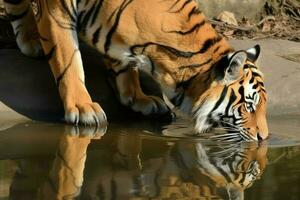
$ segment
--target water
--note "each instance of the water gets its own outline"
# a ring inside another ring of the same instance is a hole
[[[189,127],[171,125],[165,130],[160,123],[140,121],[133,123],[111,123],[105,133],[105,128],[99,129],[67,126],[62,124],[52,124],[33,122],[22,122],[6,125],[4,130],[0,131],[0,200],[12,199],[20,200],[47,199],[89,199],[144,200],[149,199],[158,200],[238,199],[265,200],[300,199],[300,120],[296,117],[281,119],[270,119],[271,136],[267,141],[256,143],[222,143],[194,137],[187,137],[185,133],[190,131]]]

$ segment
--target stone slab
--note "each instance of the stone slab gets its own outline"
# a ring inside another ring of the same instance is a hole
[[[258,14],[262,11],[262,9],[266,2],[266,0],[196,0],[199,2],[201,10],[207,15],[205,16],[213,17],[217,17],[222,11],[226,11],[233,12],[236,16],[237,18],[241,18],[246,17],[252,19],[256,19]]]
[[[0,106],[0,113],[6,111],[11,112],[8,107],[21,114],[33,119],[37,120],[56,121],[63,118],[63,108],[49,67],[46,61],[33,59],[24,56],[16,49],[0,49],[0,102],[4,103]],[[282,40],[263,40],[259,41],[243,40],[234,40],[230,43],[237,49],[246,49],[258,43],[262,46],[262,55],[260,61],[260,65],[265,75],[265,82],[269,97],[268,110],[268,114],[273,116],[292,115],[300,115],[300,63],[285,59],[289,55],[300,55],[300,43],[291,42]],[[91,49],[86,46],[82,46],[81,50],[85,69],[87,87],[93,99],[101,104],[108,116],[109,120],[126,117],[134,117],[141,116],[135,114],[125,107],[120,104],[116,96],[107,79],[107,72],[102,63],[102,58],[95,50]],[[160,95],[158,84],[153,84],[150,78],[143,74],[143,79],[146,79],[143,86],[147,93],[153,93]]]

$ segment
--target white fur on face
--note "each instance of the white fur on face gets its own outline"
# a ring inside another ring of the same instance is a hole
[[[254,90],[253,87],[256,83],[255,80],[252,84],[248,83],[247,84],[244,88],[245,89],[244,93],[245,97],[245,107],[247,111],[247,112],[251,112],[256,111],[257,104],[259,103],[260,97],[258,92],[255,88]]]
[[[192,109],[194,113],[197,109],[197,112],[193,114],[195,114],[194,119],[195,117],[195,129],[198,133],[202,133],[206,131],[207,131],[207,129],[211,128],[212,124],[209,124],[210,119],[207,118],[211,117],[211,119],[215,121],[219,121],[220,120],[219,115],[221,115],[221,116],[225,114],[224,112],[225,112],[229,99],[228,97],[225,97],[221,104],[218,107],[218,108],[213,111],[214,108],[218,100],[218,98],[216,99],[209,99],[205,100],[205,102],[201,104],[201,107],[196,106]],[[232,112],[232,108],[230,108],[228,113],[226,114],[233,114]]]
[[[195,129],[197,133],[203,133],[211,127],[211,124],[208,123],[208,117],[210,113],[214,107],[216,101],[212,101],[208,100],[203,103],[202,103],[200,108],[196,107],[193,108],[193,112],[195,112],[197,109],[197,112],[193,114],[195,114],[194,119],[195,117]]]

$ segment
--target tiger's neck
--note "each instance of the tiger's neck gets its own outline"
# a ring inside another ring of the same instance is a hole
[[[214,66],[222,57],[232,52],[233,50],[224,38],[217,36],[216,37],[209,47],[207,47],[206,51],[201,53],[197,52],[194,53],[190,52],[185,52],[174,49],[169,50],[167,49],[163,49],[166,51],[172,51],[171,53],[176,55],[178,57],[167,56],[170,54],[163,52],[158,48],[148,55],[151,59],[152,63],[155,63],[155,69],[158,73],[157,78],[161,85],[164,92],[174,105],[186,113],[190,112],[195,102],[208,90],[215,79]],[[207,40],[201,43],[206,44]],[[159,47],[161,48],[169,48],[167,47]]]

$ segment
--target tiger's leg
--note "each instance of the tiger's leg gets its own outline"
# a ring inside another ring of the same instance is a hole
[[[38,28],[42,45],[54,76],[56,80],[59,91],[65,110],[65,121],[69,123],[76,124],[78,123],[87,125],[106,124],[106,117],[104,112],[98,103],[93,102],[86,88],[83,68],[76,30],[76,20],[72,21],[69,15],[71,11],[66,11],[64,10],[74,6],[72,1],[66,1],[64,6],[60,5],[61,0],[39,0],[40,10],[41,8],[44,14],[37,16]]]
[[[33,57],[39,57],[43,55],[43,52],[40,44],[39,37],[35,20],[33,12],[31,8],[30,0],[4,0],[6,11],[9,18],[13,27],[14,32],[16,36],[16,41],[22,53],[28,56]]]
[[[142,90],[140,85],[138,67],[138,63],[134,61],[130,61],[125,67],[117,72],[116,81],[117,88],[119,92],[121,103],[125,105],[130,106],[134,111],[139,112],[145,115],[149,115],[154,114],[162,115],[170,112],[169,108],[161,98],[154,96],[148,96],[144,94]]]

